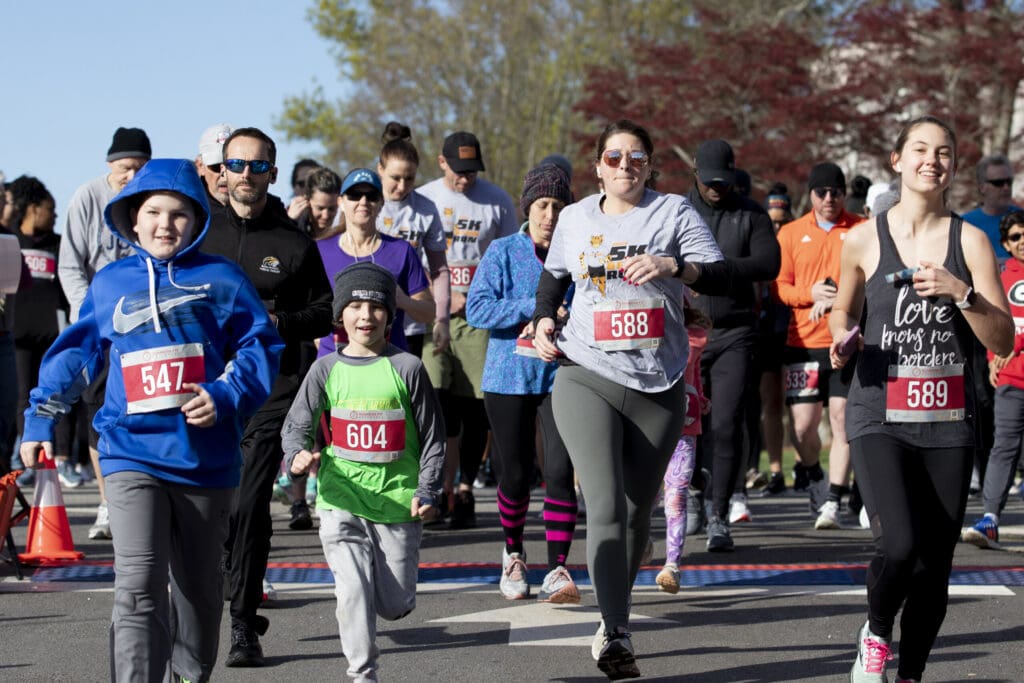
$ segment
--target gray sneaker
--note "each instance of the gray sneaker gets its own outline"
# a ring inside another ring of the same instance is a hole
[[[706,524],[707,517],[705,511],[704,496],[704,492],[691,487],[687,489],[687,498],[686,503],[687,514],[685,534],[688,536],[696,535],[702,532]],[[710,475],[708,475],[706,481],[710,482]]]
[[[611,680],[617,680],[629,678],[637,678],[641,675],[636,663],[634,650],[631,641],[631,635],[620,627],[613,632],[603,634],[604,643],[597,657],[598,668]]]
[[[893,659],[890,647],[889,641],[871,633],[868,622],[865,622],[857,634],[857,657],[850,673],[850,683],[889,683],[885,671],[886,663]]]
[[[56,465],[59,481],[64,488],[73,489],[80,487],[84,482],[82,476],[76,471],[74,467],[68,459],[57,460]]]
[[[707,528],[707,542],[706,549],[710,552],[731,552],[734,548],[734,544],[728,523],[717,515],[709,517]]]
[[[499,585],[500,592],[507,600],[517,600],[527,598],[530,594],[530,589],[527,578],[526,553],[509,553],[503,548],[502,559],[502,573]]]

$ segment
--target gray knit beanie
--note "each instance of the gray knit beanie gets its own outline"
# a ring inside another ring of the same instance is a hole
[[[394,320],[396,309],[396,282],[394,276],[387,270],[371,262],[356,262],[337,273],[334,279],[334,296],[332,312],[335,320],[339,320],[344,309],[351,301],[370,301],[380,304],[388,310],[388,323]]]
[[[523,189],[521,199],[521,207],[524,214],[528,216],[530,207],[534,201],[543,197],[558,199],[567,205],[573,201],[569,177],[557,166],[553,164],[544,164],[536,167],[529,171],[524,178]]]

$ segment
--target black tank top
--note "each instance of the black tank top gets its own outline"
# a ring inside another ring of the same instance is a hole
[[[852,439],[869,434],[885,434],[899,438],[914,446],[926,448],[974,446],[974,391],[971,364],[975,336],[955,303],[947,298],[922,298],[914,290],[909,277],[893,278],[893,274],[908,268],[901,260],[890,232],[887,215],[883,213],[876,220],[880,255],[878,267],[865,284],[864,349],[858,360],[848,398],[846,421],[848,437]],[[952,215],[944,266],[951,274],[970,285],[974,283],[965,262],[961,241],[962,218]]]

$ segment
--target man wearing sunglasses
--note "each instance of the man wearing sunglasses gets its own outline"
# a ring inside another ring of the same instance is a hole
[[[774,284],[777,298],[792,310],[784,356],[785,403],[789,406],[794,444],[801,461],[794,473],[794,479],[807,486],[816,529],[839,529],[838,517],[840,496],[849,476],[849,447],[845,430],[845,409],[850,377],[832,369],[828,354],[832,339],[828,326],[828,316],[837,295],[842,245],[849,230],[864,218],[845,210],[846,182],[842,170],[834,163],[817,164],[810,172],[808,187],[812,209],[807,214],[781,227],[778,236],[782,258],[780,272]],[[826,404],[833,436],[829,454],[830,475],[826,481],[819,462],[821,443],[817,430]],[[852,373],[852,363],[846,366],[846,373]]]
[[[434,387],[438,389],[448,433],[445,492],[452,495],[454,472],[461,466],[459,490],[455,496],[450,525],[453,530],[476,526],[475,503],[472,486],[478,472],[486,443],[488,426],[481,383],[489,336],[488,331],[472,327],[465,321],[465,300],[477,265],[493,239],[515,234],[519,227],[515,205],[507,192],[477,175],[485,170],[479,140],[471,133],[459,130],[445,139],[438,161],[444,176],[419,188],[418,193],[435,203],[447,241],[446,255],[451,278],[450,319],[450,345],[445,349],[436,349],[427,333],[423,351],[423,360]]]
[[[312,340],[331,333],[333,293],[314,241],[297,229],[281,200],[267,191],[277,178],[276,147],[272,139],[257,128],[239,128],[226,138],[223,147],[223,162],[229,200],[223,211],[214,211],[202,251],[226,257],[239,265],[255,286],[285,344],[279,371],[268,400],[246,425],[242,440],[243,469],[226,548],[226,562],[231,578],[224,591],[231,599],[231,646],[225,665],[235,667],[256,667],[265,665],[259,638],[267,631],[269,620],[256,612],[263,598],[263,581],[269,553],[272,530],[270,507],[273,487],[283,455],[280,433],[287,412],[314,355],[310,350]]]
[[[196,169],[204,183],[212,210],[226,205],[228,201],[227,179],[223,169],[223,147],[225,140],[233,133],[230,125],[221,123],[207,128],[200,137],[199,144],[199,153],[195,160]]]
[[[1000,239],[999,226],[1001,218],[1011,211],[1021,209],[1012,203],[1014,171],[1010,160],[1003,154],[994,154],[983,157],[976,166],[976,175],[981,202],[975,209],[963,214],[963,219],[985,232],[989,239],[1000,263],[1004,263],[1009,256]]]
[[[729,551],[734,548],[728,523],[750,519],[743,497],[735,500],[736,515],[730,515],[730,500],[746,460],[744,443],[757,435],[745,435],[744,407],[751,391],[757,391],[756,367],[753,361],[756,347],[758,318],[755,309],[755,282],[774,280],[779,271],[780,254],[771,219],[762,207],[736,190],[738,179],[733,150],[726,140],[708,140],[699,145],[695,159],[695,185],[687,197],[708,225],[725,259],[722,263],[703,265],[700,279],[693,283],[693,288],[703,292],[704,281],[716,268],[727,268],[731,274],[729,289],[716,294],[696,297],[693,303],[714,323],[701,362],[704,386],[712,396],[709,426],[702,438],[702,463],[712,465],[712,509],[708,527],[707,549],[711,551]],[[740,483],[740,496],[745,496]]]

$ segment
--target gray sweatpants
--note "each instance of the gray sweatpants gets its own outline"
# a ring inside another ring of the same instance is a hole
[[[995,389],[994,416],[994,438],[987,465],[982,492],[984,512],[1000,515],[1007,502],[1009,488],[1013,485],[1016,466],[1021,456],[1021,446],[1024,435],[1024,390],[1008,385],[1003,385]]]
[[[587,505],[587,552],[588,568],[606,630],[628,626],[630,595],[649,536],[651,511],[672,454],[681,433],[685,416],[685,382],[678,382],[674,387],[659,393],[645,393],[627,388],[603,378],[584,368],[570,365],[558,369],[553,390],[553,409],[555,421],[579,478]]]
[[[321,510],[319,532],[325,556],[334,578],[337,603],[336,615],[343,652],[348,661],[347,676],[358,682],[377,680],[376,616],[389,620],[397,620],[409,614],[415,607],[419,552],[423,525],[418,521],[394,524],[375,523],[342,510]]]
[[[111,681],[169,682],[172,671],[192,681],[208,681],[216,661],[223,604],[220,563],[234,489],[210,489],[170,483],[141,472],[119,472],[104,478],[114,550],[115,589],[110,638]]]

